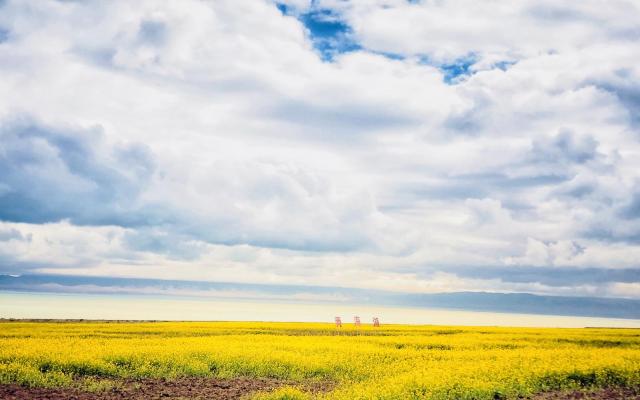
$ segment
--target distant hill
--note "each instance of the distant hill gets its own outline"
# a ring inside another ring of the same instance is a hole
[[[640,319],[640,300],[612,298],[553,296],[544,296],[522,293],[497,293],[475,292],[437,293],[422,294],[350,288],[292,285],[276,285],[148,279],[73,276],[61,275],[24,275],[18,276],[0,275],[0,290],[9,291],[67,293],[152,295],[202,297],[234,299],[272,300],[294,302],[323,303],[340,303],[452,309],[460,310],[555,315]]]

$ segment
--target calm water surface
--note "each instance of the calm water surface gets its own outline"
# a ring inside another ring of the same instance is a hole
[[[0,318],[95,319],[183,320],[234,321],[332,322],[335,316],[342,316],[344,322],[350,322],[353,315],[359,315],[364,323],[370,323],[372,316],[378,316],[383,323],[491,326],[557,327],[619,327],[640,328],[640,320],[502,313],[418,308],[407,308],[361,305],[266,302],[161,296],[61,294],[9,292],[0,292]]]

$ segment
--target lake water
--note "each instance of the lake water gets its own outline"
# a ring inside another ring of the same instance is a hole
[[[60,294],[44,293],[0,292],[0,318],[80,319],[229,321],[332,322],[335,316],[342,316],[344,322],[350,322],[353,315],[359,315],[364,323],[369,323],[374,315],[379,317],[382,323],[489,326],[552,327],[617,327],[640,328],[640,320],[603,318],[482,312],[454,310],[334,304],[267,302],[162,296]]]

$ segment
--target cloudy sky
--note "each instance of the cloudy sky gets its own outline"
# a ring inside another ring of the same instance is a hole
[[[90,1],[0,0],[0,274],[40,273],[360,287],[414,292],[485,291],[640,298],[640,3],[630,0],[564,2],[444,0],[275,1],[259,0]]]

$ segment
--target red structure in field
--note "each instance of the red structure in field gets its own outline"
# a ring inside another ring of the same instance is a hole
[[[358,316],[354,316],[354,323],[356,327],[360,327],[361,325],[360,317]]]
[[[380,327],[380,325],[379,318],[377,317],[373,317],[373,326],[376,327]]]
[[[342,323],[341,318],[340,316],[336,316],[335,319],[335,323],[337,328],[341,328],[342,327]]]

